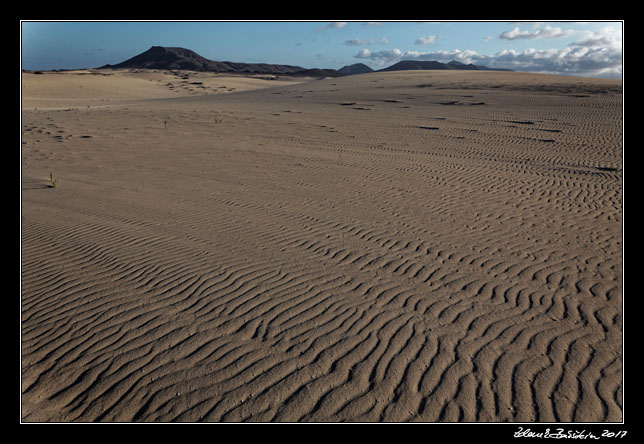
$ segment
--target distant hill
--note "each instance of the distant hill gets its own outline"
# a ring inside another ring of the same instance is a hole
[[[375,71],[368,66],[362,63],[355,63],[357,64],[348,65],[341,68],[337,71],[342,75],[352,75],[368,73]]]
[[[478,70],[479,68],[471,63],[467,65],[457,61],[453,60],[447,63],[447,65],[451,67],[450,68],[454,69],[471,70]]]
[[[342,75],[339,71],[332,69],[325,69],[314,68],[310,69],[304,69],[301,71],[290,73],[290,75],[296,76],[319,77],[338,77]]]
[[[389,71],[412,70],[492,70],[494,69],[479,65],[467,64],[467,65],[457,61],[452,61],[445,63],[434,61],[408,60],[404,60],[378,71],[382,72]],[[500,71],[511,71],[504,69],[497,69]]]
[[[106,69],[150,69],[173,70],[186,70],[225,73],[245,73],[323,77],[334,77],[375,72],[370,67],[362,63],[358,63],[345,66],[339,70],[314,68],[308,69],[298,66],[261,63],[243,63],[223,61],[213,61],[205,58],[191,50],[178,47],[170,47],[154,46],[146,51],[125,61],[115,65],[105,65],[99,68]],[[466,65],[460,62],[454,61],[443,63],[435,61],[404,60],[378,71],[421,70],[449,69],[454,70],[490,70],[490,68],[470,64]]]
[[[384,72],[390,71],[413,70],[425,70],[446,69],[450,69],[449,65],[434,61],[424,61],[408,60],[404,60],[385,68],[384,68],[377,71]]]

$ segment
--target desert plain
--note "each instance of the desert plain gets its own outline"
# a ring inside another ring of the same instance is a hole
[[[25,422],[616,422],[623,421],[623,218],[622,83],[618,80],[493,71],[395,71],[322,79],[219,75],[179,71],[88,70],[22,74],[21,147],[21,419]]]

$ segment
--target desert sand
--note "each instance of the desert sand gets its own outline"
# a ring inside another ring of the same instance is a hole
[[[323,79],[271,79],[156,72],[23,73],[21,195],[21,417],[24,422],[247,422],[619,422],[623,420],[622,323],[623,112],[621,81],[510,72],[402,71]]]

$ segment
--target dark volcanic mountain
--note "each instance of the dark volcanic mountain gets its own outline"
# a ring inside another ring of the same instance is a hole
[[[404,60],[385,68],[378,70],[384,72],[389,71],[412,70],[424,70],[447,69],[451,69],[448,65],[435,61],[424,61],[408,60]]]
[[[477,70],[479,69],[476,65],[470,64],[466,65],[460,62],[453,60],[447,63],[447,65],[451,67],[451,69],[473,70]]]
[[[467,64],[467,65],[457,61],[452,61],[447,63],[443,63],[436,61],[405,60],[404,60],[378,71],[420,70],[491,70],[493,69],[481,65]],[[506,71],[511,71],[504,69],[495,69],[493,70]]]
[[[332,69],[327,69],[314,68],[310,69],[304,69],[301,71],[290,73],[290,75],[298,76],[319,77],[338,77],[342,75],[339,71]]]
[[[186,48],[153,46],[148,50],[119,64],[113,65],[106,65],[100,68],[112,68],[117,69],[121,68],[142,69],[174,69],[198,71],[242,73],[290,74],[306,71],[304,68],[298,66],[258,63],[248,63],[222,62],[209,60]]]
[[[368,66],[362,63],[355,63],[357,64],[348,65],[341,68],[337,71],[342,75],[351,75],[367,73],[373,72],[374,70]]]

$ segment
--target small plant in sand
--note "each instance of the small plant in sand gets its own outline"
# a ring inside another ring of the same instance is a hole
[[[59,186],[59,182],[57,178],[56,180],[53,175],[54,174],[50,172],[50,183],[49,187],[52,188],[56,188]]]

